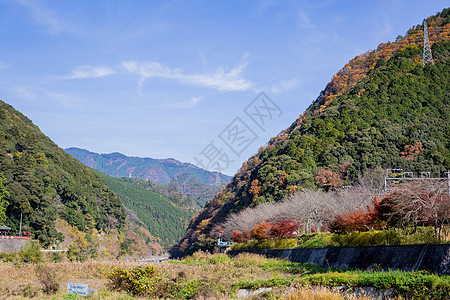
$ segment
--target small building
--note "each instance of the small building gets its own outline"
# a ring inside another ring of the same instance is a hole
[[[7,225],[4,225],[0,226],[0,236],[4,236],[9,235],[6,233],[12,229],[6,226]]]
[[[0,252],[17,252],[21,250],[25,245],[29,239],[29,237],[27,236],[14,236],[7,233],[12,229],[3,224],[1,227],[0,225]]]

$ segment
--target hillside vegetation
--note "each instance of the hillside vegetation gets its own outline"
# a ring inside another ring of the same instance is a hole
[[[208,249],[213,243],[211,230],[226,219],[231,214],[263,203],[280,201],[300,190],[307,188],[318,188],[328,191],[357,182],[359,176],[367,170],[379,167],[394,167],[413,172],[429,171],[434,176],[442,176],[450,167],[450,81],[450,9],[445,9],[440,13],[427,19],[434,64],[422,65],[423,31],[422,25],[413,26],[404,37],[400,35],[395,42],[380,44],[376,50],[369,51],[353,59],[340,70],[308,109],[291,126],[269,141],[268,146],[260,148],[257,154],[249,159],[226,187],[211,200],[189,225],[186,236],[173,251],[174,256],[190,254],[197,249]]]
[[[182,237],[186,229],[189,220],[194,214],[194,210],[183,210],[176,202],[177,200],[164,195],[146,187],[144,182],[126,178],[115,178],[99,172],[98,174],[120,199],[124,205],[136,215],[143,224],[146,229],[150,232],[152,236],[157,237],[160,244],[164,247],[174,244]]]
[[[55,227],[55,221],[59,218],[65,220],[81,232],[96,230],[106,232],[123,227],[125,220],[125,211],[120,201],[99,176],[66,153],[46,136],[25,116],[3,101],[0,101],[0,172],[4,177],[0,186],[6,187],[7,193],[1,192],[5,197],[0,197],[0,216],[4,210],[5,224],[12,228],[12,235],[19,231],[20,221],[22,217],[22,230],[31,232],[33,238],[38,239],[45,247],[63,240],[63,234],[57,231]]]

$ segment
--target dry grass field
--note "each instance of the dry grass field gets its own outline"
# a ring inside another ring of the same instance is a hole
[[[253,254],[241,254],[233,258],[220,254],[214,255],[199,252],[182,260],[168,260],[150,265],[144,262],[102,261],[71,262],[69,261],[55,262],[47,257],[40,263],[25,263],[18,260],[7,260],[0,263],[0,299],[291,299],[374,299],[380,296],[372,294],[373,298],[364,294],[365,287],[379,286],[381,291],[389,290],[389,284],[397,282],[404,285],[399,289],[409,289],[407,299],[423,299],[414,295],[414,290],[430,289],[424,295],[432,295],[427,299],[446,299],[441,290],[450,288],[448,276],[438,276],[421,272],[395,272],[328,270],[309,264],[299,264],[281,260],[269,259]],[[96,293],[86,297],[67,294],[67,282],[87,283],[90,289],[96,289]],[[392,299],[405,299],[404,295],[400,297],[392,295]],[[421,284],[431,282],[433,289]]]
[[[355,296],[344,295],[326,287],[297,288],[293,286],[274,286],[272,290],[261,293],[244,289],[240,292],[238,288],[232,288],[242,282],[269,281],[275,278],[282,279],[288,279],[294,275],[270,267],[260,268],[266,263],[266,259],[257,255],[241,255],[232,260],[222,255],[211,255],[200,253],[182,261],[166,261],[154,264],[160,275],[158,290],[145,297],[133,295],[124,291],[111,290],[108,277],[112,270],[119,268],[130,269],[147,265],[141,262],[125,262],[121,261],[53,262],[47,260],[38,264],[14,262],[0,262],[0,299],[141,299],[158,298],[162,299],[179,298],[173,296],[173,283],[177,282],[186,292],[179,297],[189,299],[236,299],[240,298],[253,299],[356,299]],[[67,282],[87,283],[90,289],[97,289],[96,293],[87,297],[67,295]],[[200,286],[187,287],[186,282],[200,283]]]

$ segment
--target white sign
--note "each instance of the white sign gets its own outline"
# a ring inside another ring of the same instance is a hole
[[[68,282],[68,294],[78,294],[83,296],[87,296],[96,291],[95,289],[88,289],[88,284],[80,283],[76,283]]]

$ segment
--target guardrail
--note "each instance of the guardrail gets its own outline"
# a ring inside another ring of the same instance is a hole
[[[0,239],[30,239],[30,237],[26,236],[2,236],[4,235],[0,236]]]

